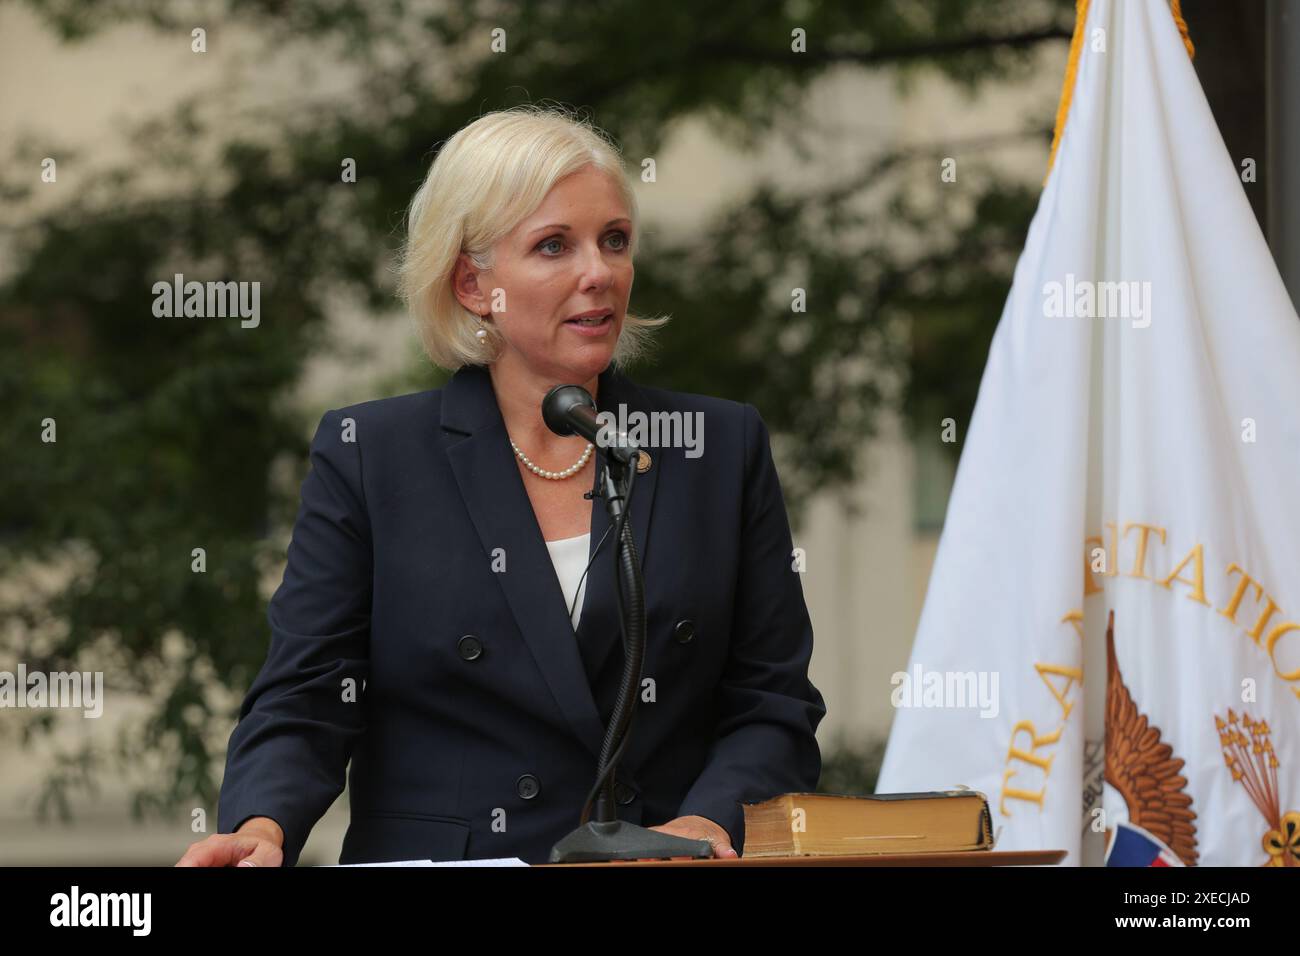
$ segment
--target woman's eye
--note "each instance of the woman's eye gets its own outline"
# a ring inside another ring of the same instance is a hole
[[[564,243],[560,237],[551,237],[538,244],[537,249],[549,257],[556,257],[563,251]],[[629,235],[624,231],[619,230],[612,233],[607,237],[607,242],[613,239],[612,249],[619,252],[628,251],[630,240]]]

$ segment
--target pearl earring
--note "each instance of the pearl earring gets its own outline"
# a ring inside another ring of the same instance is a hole
[[[483,316],[479,315],[478,319],[480,327],[476,331],[476,336],[480,341],[486,338],[487,334],[486,328],[482,328]]]

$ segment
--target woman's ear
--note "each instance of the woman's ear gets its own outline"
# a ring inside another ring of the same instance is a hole
[[[485,294],[478,284],[478,271],[467,253],[461,253],[457,259],[453,273],[452,288],[459,302],[469,310],[481,316],[491,310]]]

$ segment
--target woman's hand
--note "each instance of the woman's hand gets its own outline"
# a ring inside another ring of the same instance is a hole
[[[689,839],[706,840],[712,845],[714,858],[735,858],[740,855],[732,848],[727,831],[710,819],[695,815],[676,818],[662,825],[649,827],[649,829]]]
[[[179,867],[282,866],[284,832],[275,821],[266,817],[254,817],[245,822],[236,833],[215,834],[191,845],[175,866]]]

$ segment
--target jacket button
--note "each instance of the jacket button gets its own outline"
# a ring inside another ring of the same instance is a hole
[[[619,780],[615,786],[615,795],[617,802],[621,805],[627,805],[633,802],[637,797],[636,792],[627,784]]]
[[[676,624],[674,630],[674,635],[677,642],[681,644],[686,644],[692,641],[695,634],[695,624],[689,619],[683,619]]]
[[[516,782],[516,791],[519,797],[526,800],[530,800],[537,796],[540,792],[540,781],[535,775],[527,773],[520,776]]]
[[[481,641],[473,634],[462,636],[458,643],[458,651],[459,655],[463,660],[470,661],[474,660],[480,657],[483,651],[483,646]]]

